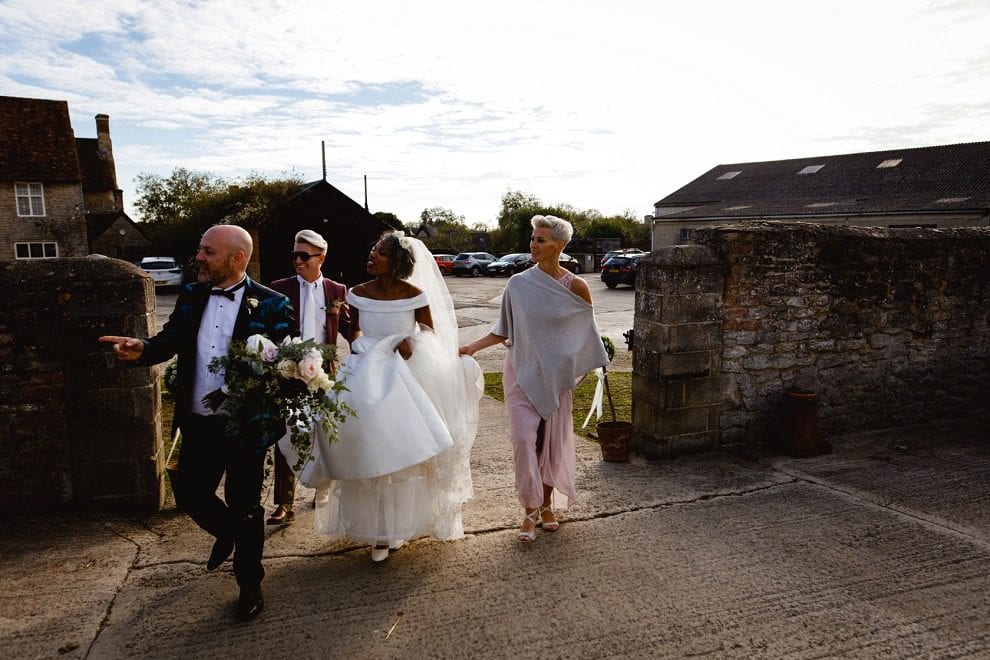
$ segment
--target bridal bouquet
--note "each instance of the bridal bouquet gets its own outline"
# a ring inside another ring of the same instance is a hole
[[[330,377],[327,370],[335,355],[335,346],[288,336],[278,345],[263,335],[257,334],[248,338],[246,342],[232,342],[227,356],[214,358],[208,366],[212,373],[224,372],[225,382],[221,389],[209,393],[203,399],[204,405],[227,416],[227,430],[231,435],[260,437],[259,451],[264,451],[288,432],[292,443],[301,457],[308,457],[311,449],[311,432],[319,425],[331,442],[337,438],[336,425],[354,412],[336,396],[345,389],[344,385]]]

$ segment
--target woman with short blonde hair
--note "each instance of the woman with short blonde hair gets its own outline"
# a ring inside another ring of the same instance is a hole
[[[576,498],[575,483],[576,452],[573,425],[573,390],[575,383],[591,370],[606,365],[608,360],[594,316],[590,291],[586,282],[560,266],[560,255],[573,233],[571,223],[551,215],[535,215],[531,220],[530,254],[536,266],[511,277],[503,294],[500,318],[486,336],[460,347],[461,354],[470,355],[495,344],[504,343],[508,348],[503,367],[503,386],[509,419],[518,498],[524,509],[524,518],[517,535],[518,542],[535,541],[537,525],[548,533],[560,528],[553,508],[564,509]]]

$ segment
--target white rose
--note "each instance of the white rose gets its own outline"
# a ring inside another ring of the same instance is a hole
[[[332,388],[334,383],[333,382],[326,373],[322,371],[308,383],[308,388],[311,392],[315,392],[322,389],[325,392],[329,392]]]
[[[323,362],[323,355],[319,350],[315,349],[309,349],[304,356],[304,358],[313,360],[318,366],[322,366]]]
[[[280,376],[285,379],[291,379],[297,377],[298,371],[296,363],[290,360],[286,359],[281,361],[276,365],[276,369]]]
[[[266,342],[271,343],[263,334],[256,334],[250,336],[246,341],[245,347],[248,353],[257,355],[261,353]]]

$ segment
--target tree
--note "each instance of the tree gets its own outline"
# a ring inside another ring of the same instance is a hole
[[[466,225],[464,216],[442,207],[431,207],[423,210],[420,216],[422,226],[428,226],[431,235],[423,239],[425,245],[433,252],[443,252],[450,251],[454,253],[469,250],[473,247],[473,242],[470,229]]]
[[[443,207],[433,207],[422,210],[420,218],[422,223],[436,224],[439,222],[443,222],[451,224],[461,224],[466,226],[465,221],[465,217]]]
[[[492,238],[493,249],[503,253],[528,251],[532,228],[530,221],[533,215],[554,215],[572,221],[576,212],[573,208],[565,206],[547,206],[531,194],[518,191],[509,191],[502,197],[502,207],[498,217],[498,228]]]
[[[278,207],[301,189],[302,181],[293,178],[267,179],[259,175],[250,175],[242,181],[229,182],[208,173],[196,173],[184,168],[176,168],[168,178],[142,173],[137,176],[138,185],[135,205],[142,214],[142,229],[146,231],[156,253],[174,256],[184,262],[192,258],[199,238],[206,229],[215,224],[226,223],[245,227],[262,229],[275,218]]]
[[[134,204],[140,213],[142,222],[154,224],[175,224],[187,219],[196,198],[205,194],[221,190],[226,186],[225,182],[212,174],[195,172],[180,167],[173,170],[172,174],[167,178],[142,172],[137,175],[137,197]]]
[[[568,220],[574,228],[571,246],[578,251],[594,251],[594,245],[586,239],[601,238],[619,238],[623,245],[649,246],[650,228],[637,220],[629,210],[618,216],[604,216],[595,209],[582,211],[566,204],[553,206],[547,205],[531,194],[518,191],[509,191],[502,197],[502,208],[498,218],[499,227],[493,234],[492,245],[495,250],[501,252],[514,252],[527,251],[532,229],[530,222],[533,215],[553,215]]]
[[[397,231],[404,231],[405,229],[404,225],[395,214],[387,212],[376,212],[372,214],[374,218],[380,220]]]

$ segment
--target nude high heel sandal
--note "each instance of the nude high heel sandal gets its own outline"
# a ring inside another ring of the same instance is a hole
[[[525,513],[524,522],[528,520],[533,523],[534,529],[530,531],[524,531],[520,530],[517,534],[517,541],[524,543],[529,543],[535,541],[536,537],[535,527],[539,524],[539,508],[535,508],[531,512]]]

